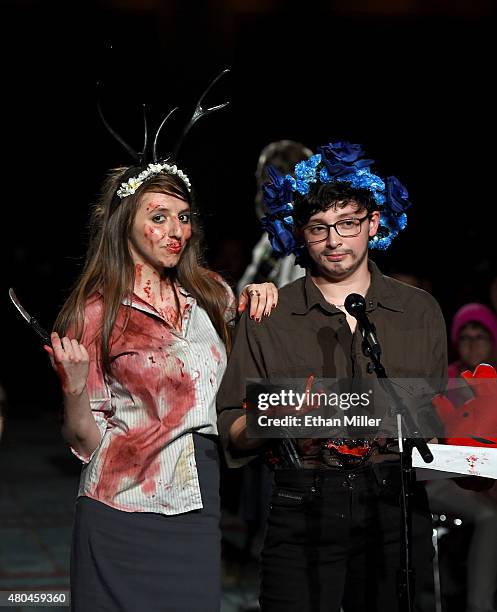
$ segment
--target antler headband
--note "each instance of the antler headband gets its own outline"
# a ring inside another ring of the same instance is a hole
[[[122,183],[115,194],[121,199],[134,193],[145,181],[158,174],[163,173],[177,175],[184,183],[189,191],[191,191],[191,184],[187,175],[174,164],[167,163],[171,156],[159,158],[157,151],[157,144],[159,135],[164,126],[178,108],[178,106],[169,111],[160,124],[153,138],[152,155],[152,162],[148,163],[148,129],[145,104],[143,107],[144,139],[142,150],[137,152],[113,129],[107,121],[102,111],[99,99],[97,105],[99,114],[105,126],[110,133],[125,149],[137,163],[137,167],[129,170],[136,171],[143,168],[136,176],[132,176]],[[192,115],[172,150],[174,158],[176,157],[189,131],[199,119],[228,106],[228,102],[205,108],[203,105],[208,94],[221,78],[231,70],[225,69],[215,77],[201,95],[196,104]]]

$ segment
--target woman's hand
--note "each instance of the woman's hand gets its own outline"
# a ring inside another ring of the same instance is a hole
[[[238,308],[238,312],[241,313],[246,310],[248,304],[250,308],[250,318],[259,322],[263,316],[270,316],[272,309],[277,306],[278,298],[278,290],[272,282],[257,284],[252,283],[244,287],[240,295]]]
[[[43,347],[49,354],[52,365],[59,377],[62,387],[63,393],[67,395],[81,395],[85,389],[89,370],[89,357],[86,348],[75,339],[70,339],[67,337],[60,338],[56,332],[52,332],[51,337],[52,348],[46,345]]]

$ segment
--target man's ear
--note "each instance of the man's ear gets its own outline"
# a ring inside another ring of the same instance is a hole
[[[369,223],[369,237],[374,237],[376,234],[378,230],[380,219],[380,212],[378,211],[373,211],[370,216]]]

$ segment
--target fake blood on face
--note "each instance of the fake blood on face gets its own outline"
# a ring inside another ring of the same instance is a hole
[[[148,225],[145,225],[143,229],[144,229],[144,237],[152,242],[159,242],[166,239],[167,233],[159,228]]]

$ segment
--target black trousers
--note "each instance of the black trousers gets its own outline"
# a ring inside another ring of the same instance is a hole
[[[397,573],[400,566],[400,466],[378,464],[350,472],[330,470],[284,470],[275,472],[275,487],[272,497],[267,533],[262,556],[261,607],[263,612],[339,612],[341,605],[345,612],[398,612],[397,597]],[[419,593],[424,583],[432,581],[432,561],[433,557],[431,517],[424,487],[416,483],[413,502],[413,565],[416,572],[416,593],[419,603]],[[433,609],[423,604],[423,611]]]

